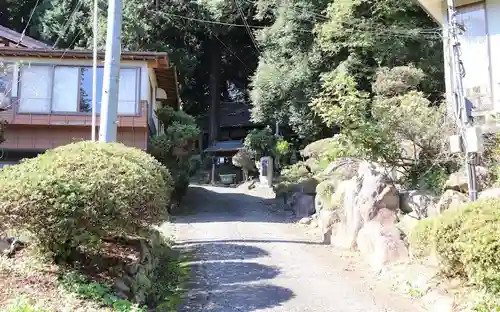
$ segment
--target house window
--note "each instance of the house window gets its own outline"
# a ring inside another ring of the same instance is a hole
[[[48,113],[52,112],[61,113],[92,113],[92,88],[93,72],[92,67],[64,66],[30,66],[21,68],[20,99],[19,112],[24,113]],[[138,68],[120,68],[118,104],[118,115],[136,115],[138,112]],[[104,69],[101,67],[97,67],[97,98],[96,113],[100,114]]]
[[[486,22],[485,6],[484,2],[480,2],[474,4],[458,7],[457,22],[462,24],[465,30],[459,39],[461,44],[462,59],[465,71],[465,76],[463,80],[464,89],[467,99],[472,102],[475,111],[486,111],[493,108],[493,104],[491,88],[490,62],[488,32]]]
[[[11,98],[10,100],[11,94],[13,76],[12,73],[12,69],[9,65],[5,64],[0,64],[0,107],[6,107],[10,106]]]

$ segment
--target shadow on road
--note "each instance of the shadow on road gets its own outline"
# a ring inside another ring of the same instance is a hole
[[[247,194],[232,188],[216,187],[212,187],[190,186],[187,193],[182,203],[182,210],[187,211],[187,214],[179,214],[174,216],[175,223],[194,223],[217,222],[232,222],[237,221],[283,223],[290,222],[282,208],[278,209],[282,201],[281,199],[267,199]]]
[[[179,311],[184,312],[200,312],[204,311],[217,312],[249,312],[266,308],[271,308],[291,299],[295,294],[289,289],[267,283],[281,274],[278,268],[251,261],[260,258],[268,257],[269,253],[259,247],[228,243],[196,243],[176,245],[175,249],[180,249],[194,254],[197,260],[190,265],[194,283],[190,287],[188,298]]]
[[[285,243],[289,244],[289,243],[309,245],[325,245],[321,242],[306,241],[294,240],[275,240],[271,239],[267,240],[247,239],[236,239],[234,240],[192,240],[188,242],[177,243],[177,246],[187,245],[194,244],[214,244],[222,246],[227,246],[226,242],[227,243],[243,243],[241,244],[250,243]],[[247,247],[253,248],[251,245]]]
[[[202,311],[219,312],[249,312],[278,306],[282,303],[294,297],[293,292],[289,289],[273,285],[266,284],[264,285],[227,285],[216,290],[213,294],[225,299],[218,304],[217,303],[202,310]]]
[[[279,275],[280,271],[278,268],[260,264],[253,262],[210,262],[204,264],[204,268],[207,274],[207,277],[211,280],[213,285],[236,284],[252,282],[252,281],[269,280],[274,278]]]
[[[183,248],[187,246],[186,250],[193,254],[197,254],[203,261],[222,261],[252,259],[268,256],[268,252],[258,247],[233,244],[228,244],[224,241],[220,242],[190,241],[192,242],[180,243],[176,244],[176,248]]]

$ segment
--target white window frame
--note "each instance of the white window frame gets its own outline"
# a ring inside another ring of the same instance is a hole
[[[48,115],[48,114],[57,115],[73,115],[80,116],[91,115],[91,112],[84,112],[80,111],[80,79],[78,79],[78,89],[76,103],[75,103],[77,110],[75,111],[58,111],[54,110],[54,97],[53,93],[54,89],[54,84],[55,72],[57,67],[71,67],[78,68],[81,75],[81,68],[92,68],[92,65],[72,65],[58,64],[30,63],[29,67],[52,67],[51,73],[50,77],[45,78],[51,80],[50,85],[50,104],[48,112],[38,112],[20,111],[18,104],[16,108],[16,113],[19,114]],[[131,114],[122,114],[118,113],[118,116],[127,116],[136,117],[141,116],[140,103],[140,93],[141,91],[139,87],[141,81],[140,70],[140,66],[123,66],[119,69],[132,69],[136,71],[135,86],[135,111]],[[22,66],[19,69],[19,76],[17,84],[19,102],[23,100],[23,95],[21,91],[22,75]],[[100,115],[99,111],[96,115]],[[13,77],[16,75],[10,75]]]
[[[470,97],[470,92],[478,92],[481,94],[471,99],[482,101],[478,98],[485,98],[489,103],[484,106],[474,108],[472,113],[474,116],[487,114],[495,109],[493,89],[493,83],[491,51],[490,35],[488,27],[487,10],[486,1],[480,1],[469,4],[456,7],[457,15],[457,20],[460,24],[462,16],[468,13],[479,12],[483,15],[482,23],[482,27],[484,27],[485,47],[485,51],[480,51],[481,55],[486,51],[486,57],[480,57],[487,62],[486,75],[480,75],[481,77],[485,77],[488,81],[478,86],[471,86],[467,84],[469,78],[477,76],[468,72],[468,66],[470,70],[470,62],[464,61],[465,68],[464,87],[466,98]],[[459,40],[462,42],[462,46],[467,47],[467,41],[462,40],[467,37],[467,27],[462,38],[462,35]],[[484,93],[483,86],[487,88],[486,93]]]

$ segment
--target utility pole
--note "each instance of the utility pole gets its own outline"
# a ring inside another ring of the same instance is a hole
[[[100,142],[115,142],[117,137],[117,118],[118,102],[119,80],[121,53],[121,39],[122,17],[122,0],[108,0],[107,31],[105,59],[103,82],[99,139]]]
[[[96,142],[96,132],[97,98],[97,52],[98,22],[98,0],[94,0],[93,17],[93,73],[92,96],[92,111],[91,140]]]
[[[465,154],[465,168],[467,173],[468,185],[468,189],[470,200],[473,201],[477,199],[476,175],[475,166],[472,162],[476,157],[476,153],[470,153],[467,148],[467,143],[466,128],[472,125],[467,110],[463,84],[463,77],[465,76],[465,72],[461,58],[461,53],[459,35],[461,28],[457,21],[456,17],[457,13],[455,8],[455,4],[454,0],[447,0],[448,12],[448,22],[449,26],[448,33],[449,36],[448,41],[450,51],[450,55],[452,63],[452,78],[454,111],[457,125],[463,146],[463,150]]]

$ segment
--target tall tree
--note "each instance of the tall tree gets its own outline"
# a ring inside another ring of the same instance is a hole
[[[21,32],[22,32],[28,24],[26,31],[26,35],[37,37],[39,35],[37,27],[32,18],[29,25],[28,21],[33,11],[33,17],[36,18],[43,11],[42,4],[43,0],[0,0],[0,25]]]
[[[315,117],[309,108],[308,104],[320,88],[319,77],[325,66],[322,60],[321,53],[314,41],[313,31],[316,24],[324,20],[320,12],[326,8],[327,2],[314,0],[272,1],[260,0],[258,4],[258,17],[272,17],[275,23],[259,32],[258,39],[263,51],[256,71],[252,78],[252,86],[251,97],[253,106],[252,116],[255,121],[264,122],[277,121],[282,124],[288,124],[300,136],[308,138],[316,138],[324,128],[319,119]]]
[[[283,1],[269,1],[261,0],[258,5],[261,15],[273,15],[274,24],[260,32],[259,39],[263,47],[263,52],[256,72],[253,77],[251,96],[254,107],[252,113],[254,120],[277,120],[291,125],[297,133],[311,139],[321,133],[321,124],[310,109],[311,101],[316,98],[323,87],[322,76],[332,82],[337,74],[347,74],[355,79],[357,89],[372,94],[372,85],[377,68],[384,66],[392,67],[413,64],[424,71],[427,77],[422,83],[423,91],[431,96],[432,101],[440,99],[444,89],[443,74],[442,44],[439,30],[423,10],[414,3],[395,0],[342,0],[324,1],[305,0]]]

